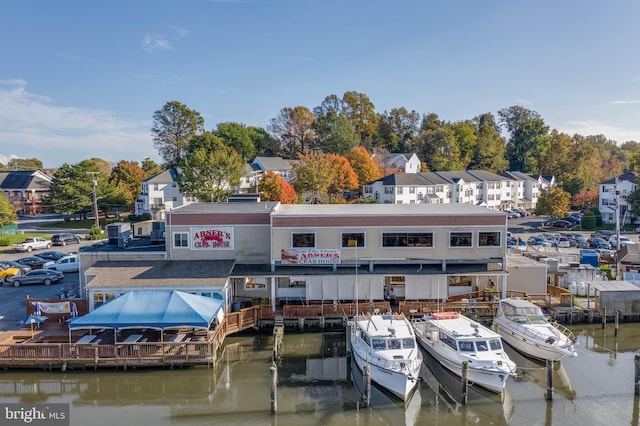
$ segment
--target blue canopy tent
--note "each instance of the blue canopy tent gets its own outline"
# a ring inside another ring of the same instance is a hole
[[[209,329],[215,318],[219,317],[220,322],[223,318],[223,301],[173,290],[160,290],[158,291],[132,291],[122,295],[97,308],[88,314],[74,319],[69,325],[70,330],[85,329],[98,329],[152,328],[161,330],[183,328],[192,328]]]

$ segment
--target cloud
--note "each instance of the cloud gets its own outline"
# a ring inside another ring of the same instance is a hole
[[[168,50],[172,48],[168,40],[163,36],[159,34],[153,33],[147,33],[143,39],[143,47],[145,51],[152,52],[158,50]]]
[[[27,84],[28,83],[24,80],[20,79],[13,79],[9,80],[0,80],[0,85],[7,86],[26,86]]]
[[[640,100],[630,100],[628,101],[610,101],[610,104],[640,104]]]
[[[604,122],[592,120],[586,121],[569,121],[563,126],[558,126],[558,130],[570,135],[579,134],[583,136],[590,136],[603,135],[608,139],[615,141],[620,144],[631,140],[640,142],[640,131],[627,129]]]
[[[53,54],[72,61],[79,62],[91,62],[91,63],[95,62],[95,60],[91,58],[79,56],[70,55],[55,51],[50,52]]]
[[[129,159],[134,152],[137,158],[139,152],[153,153],[150,131],[151,122],[144,120],[134,120],[123,118],[110,111],[62,106],[57,105],[50,97],[30,93],[22,86],[7,90],[0,87],[0,151],[2,158],[22,157],[39,159],[54,166],[58,166],[65,162],[74,163],[87,158],[105,156],[108,161],[115,159]]]
[[[181,38],[186,37],[190,35],[190,31],[185,29],[183,29],[174,25],[172,25],[168,27],[171,30],[176,34],[178,38]]]

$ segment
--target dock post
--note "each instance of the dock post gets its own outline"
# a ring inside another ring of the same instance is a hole
[[[275,361],[270,368],[271,388],[271,413],[277,413],[277,383],[278,377],[277,368]]]
[[[298,320],[298,324],[300,331],[304,331],[304,322],[305,322],[304,318],[299,318]]]
[[[351,323],[349,322],[347,322],[345,330],[346,330],[346,343],[345,345],[347,354],[351,354],[351,328]]]
[[[602,327],[604,330],[606,326],[607,316],[607,312],[606,307],[603,307],[602,310]]]
[[[553,369],[554,361],[547,359],[546,362],[546,369],[547,383],[546,400],[550,401],[551,400],[553,399]]]
[[[468,390],[468,381],[469,365],[467,361],[462,362],[462,372],[461,376],[462,388],[462,404],[466,404],[467,402]]]
[[[369,407],[371,395],[371,383],[370,368],[368,364],[365,364],[363,374],[364,384],[363,407]]]
[[[616,312],[615,319],[615,332],[614,334],[617,338],[618,334],[619,323],[619,319],[621,312],[621,310],[617,310]]]

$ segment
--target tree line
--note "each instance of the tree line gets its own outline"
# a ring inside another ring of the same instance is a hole
[[[207,131],[201,113],[177,101],[170,101],[154,113],[151,131],[154,146],[163,162],[161,166],[148,159],[141,163],[123,160],[114,165],[98,158],[84,160],[76,164],[65,164],[55,172],[50,195],[43,201],[55,211],[78,213],[91,211],[94,175],[100,209],[106,213],[117,207],[133,205],[139,193],[141,180],[170,168],[180,168],[180,191],[201,201],[223,201],[245,174],[247,162],[256,156],[278,156],[295,161],[294,179],[290,185],[278,176],[265,175],[258,188],[264,198],[290,202],[344,202],[341,194],[394,171],[381,169],[370,154],[415,152],[423,162],[422,171],[479,169],[497,173],[507,170],[555,176],[560,188],[569,194],[574,205],[583,206],[597,198],[597,183],[616,175],[640,168],[640,143],[629,140],[619,145],[603,136],[569,135],[550,128],[538,113],[520,106],[512,106],[498,111],[496,116],[486,112],[466,120],[452,122],[443,120],[434,113],[421,114],[400,106],[380,113],[366,94],[350,91],[340,97],[334,94],[327,96],[318,106],[311,108],[305,106],[285,107],[263,128],[232,122],[221,123]],[[43,167],[38,159],[14,159],[0,168],[7,170]]]

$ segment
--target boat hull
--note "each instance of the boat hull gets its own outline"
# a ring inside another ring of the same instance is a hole
[[[521,329],[509,325],[499,321],[494,321],[494,327],[501,336],[504,341],[515,349],[523,354],[535,359],[544,360],[558,361],[566,357],[575,357],[576,353],[571,344],[548,344],[544,338],[535,338],[533,332],[527,333]],[[550,334],[549,337],[555,337]]]
[[[364,372],[366,366],[368,366],[371,379],[378,386],[392,395],[404,401],[409,400],[417,387],[419,379],[419,373],[422,360],[421,356],[412,363],[408,363],[406,370],[402,372],[383,367],[384,362],[381,363],[373,361],[374,355],[370,353],[368,355],[365,345],[358,338],[352,338],[351,344],[352,346],[353,357],[360,371]],[[412,369],[408,366],[413,365]]]
[[[468,382],[495,393],[501,393],[505,387],[507,380],[510,375],[508,371],[500,371],[485,369],[469,368],[468,375]],[[425,350],[444,367],[452,373],[461,378],[462,376],[462,363],[456,360],[453,360],[448,357],[443,355],[443,350],[438,350],[436,347],[439,343],[432,344],[423,340],[418,333],[418,341],[421,347]]]

